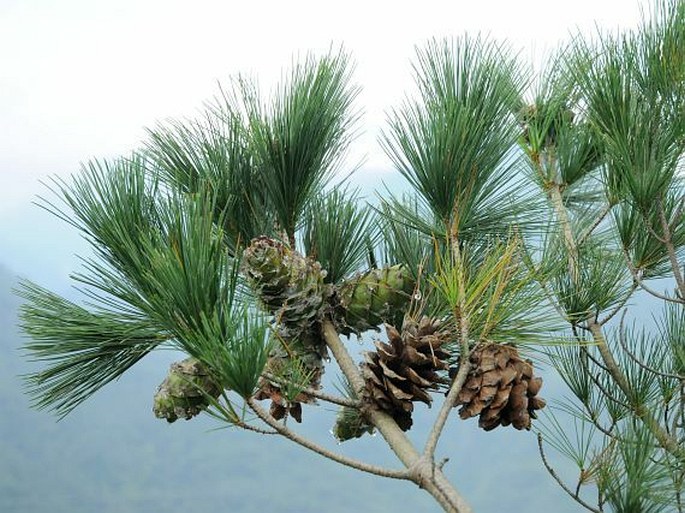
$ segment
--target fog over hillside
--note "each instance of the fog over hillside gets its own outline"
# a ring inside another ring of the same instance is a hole
[[[366,511],[418,512],[435,510],[431,497],[408,484],[370,476],[340,466],[283,440],[225,428],[206,416],[169,425],[152,417],[151,399],[169,364],[181,356],[170,351],[158,351],[148,357],[116,383],[112,383],[59,423],[50,413],[31,410],[18,375],[37,368],[20,356],[21,339],[15,326],[18,301],[9,291],[17,282],[5,266],[0,271],[0,403],[4,412],[0,419],[0,510],[4,513],[131,513],[168,510],[253,512],[269,510],[304,513]],[[536,455],[534,434],[503,429],[483,434],[473,422],[456,421],[450,423],[437,453],[451,458],[445,469],[479,512],[500,512],[502,496],[507,502],[525,504],[529,511],[577,511],[544,472]],[[380,440],[369,436],[337,446],[329,432],[336,413],[325,406],[305,408],[303,425],[296,427],[318,442],[349,455],[395,467],[395,459]],[[421,408],[411,436],[421,444],[437,408]],[[351,351],[358,353],[370,345],[349,341]],[[336,371],[330,368],[326,376],[330,383]]]
[[[144,512],[165,510],[255,512],[259,511],[310,512],[391,511],[399,513],[435,510],[431,497],[406,483],[382,479],[342,467],[284,440],[225,428],[206,416],[169,425],[154,418],[151,409],[152,397],[170,363],[183,357],[171,351],[155,351],[117,382],[110,384],[59,423],[51,413],[31,410],[19,376],[38,367],[22,358],[16,317],[19,299],[11,293],[19,275],[74,298],[79,298],[67,276],[80,268],[79,256],[89,255],[89,248],[76,230],[34,205],[26,205],[0,217],[0,402],[4,410],[0,422],[0,508],[3,513],[39,513]],[[438,450],[439,457],[450,457],[445,471],[479,513],[500,512],[503,498],[532,512],[551,511],[569,513],[578,510],[542,468],[533,433],[502,429],[486,433],[477,428],[477,421],[462,422],[454,415],[447,427]],[[351,456],[396,468],[397,461],[381,440],[369,436],[337,446],[330,432],[336,412],[328,406],[304,408],[304,423],[296,428],[319,443]],[[400,195],[408,186],[396,173],[354,174],[351,181],[371,203],[388,190]],[[421,447],[440,403],[430,410],[420,405],[410,435]],[[549,369],[540,369],[545,380],[542,395],[553,404],[567,392]],[[573,483],[575,474],[568,462],[549,454],[556,469]],[[348,341],[349,350],[357,356],[372,347],[368,336],[361,345],[355,340]],[[640,312],[641,320],[648,320],[653,300],[647,300]],[[324,383],[335,384],[336,368],[328,368]]]

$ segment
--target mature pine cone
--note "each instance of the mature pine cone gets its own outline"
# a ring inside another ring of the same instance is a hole
[[[358,333],[371,329],[376,329],[384,322],[396,324],[402,322],[403,314],[410,302],[415,283],[407,269],[399,264],[379,269],[373,269],[352,278],[343,283],[338,290],[339,303],[339,310],[336,315],[340,333],[347,335]]]
[[[542,384],[542,378],[533,376],[532,361],[521,359],[515,347],[495,344],[486,344],[476,348],[470,356],[472,367],[465,383],[457,397],[456,405],[462,405],[459,414],[463,420],[479,415],[479,426],[488,432],[500,425],[505,426],[511,425],[518,430],[531,428],[531,420],[537,417],[535,412],[545,406],[545,401],[537,396]]]
[[[436,371],[448,369],[447,360],[450,354],[441,347],[449,340],[449,332],[440,329],[439,321],[424,317],[417,323],[414,319],[406,318],[400,333],[395,327],[385,324],[389,343],[375,342],[377,351],[365,353],[362,374],[366,383],[364,394],[365,399],[390,414],[404,431],[408,430],[412,424],[413,401],[422,401],[430,406],[432,399],[427,391],[436,389],[442,380]]]
[[[253,240],[244,253],[243,270],[264,306],[274,317],[279,342],[270,355],[266,368],[268,372],[295,381],[299,381],[287,372],[280,372],[288,367],[288,362],[294,355],[303,365],[310,378],[308,386],[318,389],[323,371],[323,361],[328,352],[319,332],[319,322],[331,293],[331,287],[324,283],[325,272],[319,263],[305,257],[282,243],[266,237],[261,237]],[[271,412],[275,419],[282,419],[288,412],[299,422],[301,418],[301,402],[312,402],[314,398],[300,393],[297,398],[287,398],[280,384],[270,380],[262,379],[255,397],[259,400],[268,398],[272,399]]]
[[[197,359],[191,357],[182,361],[173,363],[167,376],[160,385],[154,397],[153,412],[157,418],[164,418],[171,424],[179,418],[184,418],[188,420],[197,415],[209,405],[209,397],[218,398],[223,388],[212,379],[204,365]]]

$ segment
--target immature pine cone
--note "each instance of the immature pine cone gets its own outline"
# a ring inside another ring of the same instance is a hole
[[[206,367],[197,359],[190,357],[184,360],[171,364],[168,375],[160,385],[154,397],[153,411],[156,417],[165,419],[170,423],[174,423],[179,417],[188,420],[197,415],[209,406],[209,397],[218,398],[223,388],[212,379]]]
[[[285,244],[267,237],[260,237],[253,240],[248,248],[244,251],[243,270],[266,310],[273,314],[279,340],[269,356],[266,370],[272,374],[298,382],[287,370],[292,356],[296,356],[310,375],[309,387],[319,388],[327,350],[319,332],[320,318],[327,304],[327,298],[331,295],[330,287],[324,284],[325,272],[317,262],[305,257]],[[313,398],[305,394],[299,394],[296,398],[286,399],[280,384],[262,377],[255,399],[272,399],[271,415],[278,420],[288,413],[297,421],[301,421],[301,402],[313,402]]]
[[[339,303],[336,319],[340,333],[345,335],[358,334],[371,329],[377,330],[382,323],[398,323],[402,321],[403,314],[410,302],[415,284],[408,269],[401,264],[377,269],[372,269],[351,278],[342,283],[338,290]]]

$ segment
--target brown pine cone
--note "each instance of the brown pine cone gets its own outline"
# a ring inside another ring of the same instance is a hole
[[[537,418],[536,411],[545,407],[545,401],[537,395],[542,385],[542,378],[533,376],[532,362],[521,358],[515,347],[495,344],[486,344],[476,348],[470,356],[472,367],[465,383],[457,397],[456,406],[462,405],[458,413],[463,420],[479,415],[479,427],[489,431],[501,425],[506,426],[511,425],[518,430],[531,428],[531,419]]]

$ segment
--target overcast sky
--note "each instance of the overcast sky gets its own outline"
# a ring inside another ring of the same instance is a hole
[[[0,0],[0,205],[0,259],[21,274],[40,267],[47,276],[54,270],[44,267],[45,251],[57,252],[56,246],[71,245],[79,239],[30,205],[36,194],[46,192],[38,181],[54,174],[67,175],[78,170],[79,162],[92,157],[112,157],[138,146],[146,127],[170,117],[192,116],[217,90],[217,82],[241,72],[257,76],[264,89],[275,82],[296,54],[311,50],[322,54],[332,44],[343,44],[357,62],[355,80],[363,89],[357,104],[365,113],[361,123],[363,132],[352,148],[353,159],[367,157],[361,173],[376,174],[392,170],[375,140],[389,110],[411,86],[410,64],[415,48],[429,38],[480,32],[511,42],[524,59],[539,61],[572,33],[593,31],[596,25],[608,29],[634,27],[647,0],[582,0],[560,2],[555,0],[405,1],[348,0],[344,2],[308,1],[280,1],[70,0]]]

